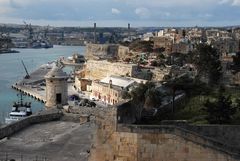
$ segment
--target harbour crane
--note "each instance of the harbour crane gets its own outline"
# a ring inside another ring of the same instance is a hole
[[[26,74],[27,75],[23,78],[28,79],[30,78],[30,76],[24,63],[23,60],[21,60],[22,64],[24,67]]]
[[[28,32],[29,36],[28,34],[28,39],[32,40],[33,38],[33,29],[31,24],[32,23],[28,24],[24,21],[22,22],[25,24],[25,28]]]

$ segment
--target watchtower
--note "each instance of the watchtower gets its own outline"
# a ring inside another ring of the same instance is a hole
[[[57,65],[50,70],[45,77],[46,81],[46,102],[45,106],[48,108],[51,108],[61,106],[67,104],[68,98],[68,87],[67,83],[68,75]]]

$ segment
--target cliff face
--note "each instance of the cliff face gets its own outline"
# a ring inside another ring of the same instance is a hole
[[[125,58],[129,52],[129,48],[127,47],[115,44],[87,44],[86,49],[86,58],[89,59],[96,59],[94,60],[103,59],[110,59],[114,58],[121,59],[121,60]]]

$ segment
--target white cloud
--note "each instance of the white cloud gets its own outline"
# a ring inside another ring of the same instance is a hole
[[[118,9],[114,8],[111,9],[112,14],[116,14],[116,15],[121,13],[122,12]]]
[[[150,13],[149,9],[142,7],[140,8],[135,9],[135,14],[136,14],[141,18],[149,18],[150,17]]]
[[[230,2],[230,0],[221,0],[217,3],[220,4],[225,4]]]
[[[219,4],[229,4],[233,6],[240,6],[240,0],[220,0]]]
[[[240,0],[233,0],[232,5],[235,6],[240,6]]]

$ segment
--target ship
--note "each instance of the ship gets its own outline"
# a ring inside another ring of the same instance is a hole
[[[23,96],[21,92],[18,96],[20,97],[20,100],[18,102],[14,102],[13,106],[12,107],[10,114],[9,112],[9,117],[5,118],[5,122],[6,124],[10,124],[17,121],[21,120],[31,115],[32,115],[31,102],[23,102]]]

